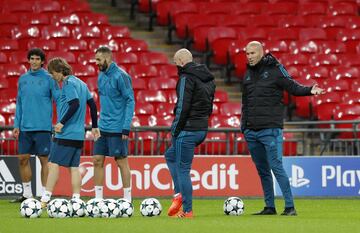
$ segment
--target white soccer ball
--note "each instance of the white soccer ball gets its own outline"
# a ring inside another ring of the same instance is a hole
[[[238,197],[230,197],[226,200],[225,200],[223,208],[225,214],[228,215],[238,216],[243,214],[244,212],[244,207],[245,209],[244,202]]]
[[[78,198],[74,198],[70,200],[70,204],[72,205],[73,213],[72,212],[72,217],[84,217],[86,214],[86,203],[80,199]]]
[[[119,215],[121,217],[130,217],[132,216],[134,211],[134,207],[133,207],[132,203],[127,200],[123,198],[122,199],[118,199],[117,202],[119,205],[120,212]]]
[[[66,199],[58,198],[59,199],[54,199],[49,202],[47,206],[47,212],[50,218],[67,218],[72,216],[73,215],[73,211],[71,203],[67,200]]]
[[[103,204],[100,205],[100,209],[101,217],[110,218],[115,218],[120,217],[120,208],[119,204],[116,200],[112,199],[105,199],[104,201],[103,199]]]
[[[158,216],[160,215],[162,211],[162,207],[159,201],[155,198],[148,198],[144,200],[143,200],[140,206],[140,211],[143,217],[144,216],[150,217],[154,216]]]
[[[20,208],[20,212],[21,216],[28,218],[35,218],[40,217],[42,213],[41,202],[33,198],[28,198],[22,202]]]
[[[93,217],[93,218],[97,218],[101,217],[101,214],[100,209],[104,204],[103,199],[99,198],[92,198],[94,199],[90,199],[86,204],[86,216]]]

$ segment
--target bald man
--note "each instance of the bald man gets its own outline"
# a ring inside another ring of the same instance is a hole
[[[171,174],[174,185],[174,196],[173,201],[168,211],[168,215],[181,218],[193,218],[192,201],[192,186],[190,174],[195,147],[202,143],[207,134],[208,126],[208,119],[212,112],[215,89],[216,88],[213,76],[205,65],[195,63],[190,51],[186,49],[179,49],[174,56],[174,63],[177,65],[179,78],[176,88],[177,96],[177,102],[174,111],[175,117],[171,127],[172,140],[172,144],[166,152],[165,155],[166,162]]]
[[[261,182],[264,194],[265,206],[263,210],[254,215],[273,215],[277,214],[274,201],[274,196],[272,172],[278,182],[285,200],[285,208],[281,215],[289,216],[293,216],[297,215],[290,186],[289,179],[283,167],[282,161],[283,135],[283,115],[284,111],[283,94],[284,90],[293,95],[299,96],[316,95],[326,92],[316,85],[308,87],[301,85],[294,81],[283,66],[270,54],[264,54],[264,49],[260,42],[256,41],[252,41],[246,45],[246,56],[248,61],[247,68],[243,81],[241,129],[244,134],[252,159],[256,166]]]
[[[128,154],[128,139],[130,131],[131,122],[133,117],[135,104],[131,78],[122,68],[118,67],[116,63],[112,61],[112,53],[110,49],[106,47],[101,47],[96,50],[95,59],[96,63],[99,68],[98,87],[100,99],[100,115],[99,126],[101,137],[95,142],[93,154],[94,170],[95,198],[103,198],[104,164],[105,155],[114,158],[120,170],[123,188],[123,197],[129,201],[132,202],[131,187],[131,174],[127,156]]]

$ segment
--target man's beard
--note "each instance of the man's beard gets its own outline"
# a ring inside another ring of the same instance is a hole
[[[98,66],[100,71],[104,72],[105,71],[106,71],[108,67],[108,63],[105,61],[104,60],[104,64]]]

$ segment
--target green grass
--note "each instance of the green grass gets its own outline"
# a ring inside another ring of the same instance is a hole
[[[26,219],[21,217],[19,213],[19,204],[11,204],[6,200],[0,200],[0,233],[23,233],[30,232],[39,233],[43,232],[50,233],[65,233],[69,232],[74,233],[84,232],[89,233],[102,233],[106,232],[117,233],[134,233],[138,232],[171,233],[179,232],[188,233],[204,232],[209,233],[270,233],[274,232],[279,233],[284,232],[289,233],[300,232],[313,233],[311,232],[321,233],[344,232],[355,233],[360,232],[360,207],[359,200],[353,199],[296,199],[296,205],[298,213],[297,217],[275,216],[254,216],[250,214],[256,212],[263,208],[263,201],[260,199],[244,199],[245,205],[245,213],[241,216],[225,216],[222,211],[222,207],[224,199],[194,199],[194,213],[196,216],[192,219],[177,219],[166,217],[166,211],[170,203],[170,199],[160,199],[164,209],[162,215],[158,217],[147,218],[140,215],[139,210],[139,205],[141,200],[134,200],[135,212],[134,216],[128,219],[99,219],[85,218],[49,219],[46,213],[37,219]],[[277,200],[278,212],[281,212],[283,208],[283,200]]]

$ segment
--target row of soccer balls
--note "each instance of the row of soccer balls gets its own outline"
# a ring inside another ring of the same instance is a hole
[[[85,202],[80,199],[73,199],[69,200],[63,199],[54,199],[49,202],[47,206],[47,213],[49,217],[54,218],[81,217],[87,216],[90,217],[97,218],[101,217],[106,218],[131,217],[133,215],[134,209],[133,205],[125,199],[120,199],[116,200],[112,199],[100,199],[94,198],[85,203]],[[35,218],[40,217],[42,213],[41,202],[35,199],[31,198],[21,202],[20,211],[21,216],[28,218]],[[151,216],[159,216],[162,211],[162,207],[159,201],[155,198],[147,198],[141,202],[140,209],[141,216],[153,217]],[[223,209],[225,214],[238,216],[244,213],[244,203],[239,197],[229,197],[224,203]]]

